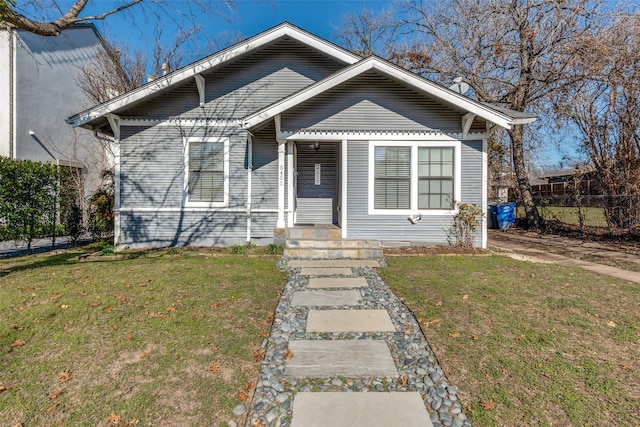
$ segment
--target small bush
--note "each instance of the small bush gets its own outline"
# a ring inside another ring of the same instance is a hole
[[[265,253],[271,255],[282,255],[284,251],[284,245],[282,244],[277,244],[274,243],[267,245],[265,249]]]
[[[247,246],[238,245],[234,245],[229,248],[229,252],[230,254],[239,255],[246,254],[247,252]]]
[[[82,226],[82,211],[78,205],[74,204],[69,207],[64,218],[64,232],[72,243],[77,243],[84,230]]]
[[[455,246],[468,248],[473,246],[474,241],[478,226],[480,225],[480,219],[484,217],[484,212],[474,204],[471,205],[462,203],[454,202],[454,204],[459,209],[454,218],[452,230],[453,244]]]

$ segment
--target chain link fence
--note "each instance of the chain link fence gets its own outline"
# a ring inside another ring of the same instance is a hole
[[[560,194],[552,195],[538,196],[534,199],[541,217],[545,222],[578,230],[584,233],[617,233],[640,235],[640,195],[613,196],[595,195],[578,195]],[[523,219],[525,215],[524,209],[519,205],[516,211],[516,219]]]

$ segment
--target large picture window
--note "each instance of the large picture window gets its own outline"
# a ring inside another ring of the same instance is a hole
[[[418,210],[426,213],[435,212],[450,211],[454,209],[453,202],[456,198],[459,177],[457,152],[458,142],[405,142],[373,143],[370,147],[370,170],[369,205],[370,213],[377,214],[402,214]]]
[[[228,198],[228,140],[213,138],[188,138],[186,142],[185,159],[185,168],[186,174],[185,178],[186,206],[225,206]]]

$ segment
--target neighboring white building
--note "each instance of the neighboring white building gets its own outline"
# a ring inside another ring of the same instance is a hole
[[[26,159],[73,167],[81,168],[84,185],[84,197],[90,196],[97,187],[103,170],[108,166],[100,141],[93,132],[82,129],[73,129],[65,123],[65,118],[81,109],[88,107],[90,103],[77,84],[80,66],[92,62],[99,55],[104,53],[104,43],[94,26],[89,23],[69,28],[56,37],[45,37],[15,28],[0,28],[0,155],[17,159]]]

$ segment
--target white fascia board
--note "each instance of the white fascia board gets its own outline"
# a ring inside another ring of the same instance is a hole
[[[246,53],[270,43],[284,36],[288,36],[300,42],[316,49],[347,64],[353,64],[361,60],[359,56],[332,44],[320,38],[303,31],[289,24],[285,23],[247,40],[168,75],[155,80],[118,98],[72,117],[65,121],[75,127],[82,125],[107,113],[115,111],[133,102],[139,101],[157,92],[184,81]]]
[[[442,101],[460,108],[507,129],[514,123],[514,119],[478,103],[462,95],[455,93],[427,80],[423,79],[408,71],[391,65],[375,57],[370,57],[327,78],[302,90],[295,94],[255,114],[245,118],[243,125],[248,128],[258,125],[287,110],[361,74],[374,68],[383,73]]]

